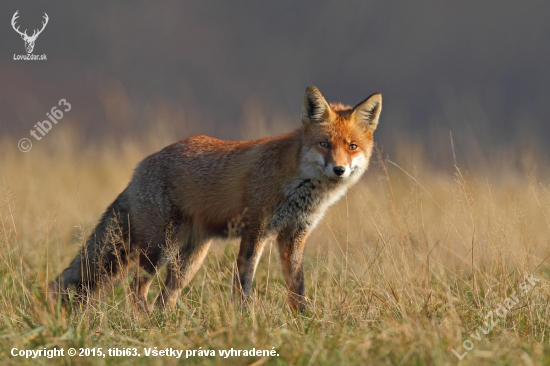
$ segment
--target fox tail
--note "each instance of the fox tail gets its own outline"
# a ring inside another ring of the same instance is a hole
[[[89,295],[95,292],[102,283],[111,278],[116,277],[122,267],[128,263],[129,254],[127,245],[129,237],[129,208],[126,188],[107,209],[82,248],[79,253],[65,270],[53,281],[49,284],[47,296],[51,300],[56,302],[60,296],[64,304],[68,303],[70,287],[75,289],[75,299],[84,300]]]

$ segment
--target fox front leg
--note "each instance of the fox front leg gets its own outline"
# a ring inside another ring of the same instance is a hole
[[[280,232],[277,238],[284,278],[287,285],[290,305],[294,311],[304,311],[306,304],[304,278],[303,266],[305,245],[306,240],[309,234],[305,229],[299,228],[288,228]]]
[[[233,280],[232,293],[231,297],[233,301],[240,297],[241,304],[244,304],[250,294],[254,275],[263,249],[265,240],[261,234],[251,234],[249,229],[243,233],[241,241],[237,262],[237,267],[234,274]]]

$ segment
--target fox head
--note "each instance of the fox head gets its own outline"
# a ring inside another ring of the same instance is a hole
[[[367,168],[373,147],[373,133],[377,127],[382,105],[382,96],[378,93],[372,95],[353,108],[337,104],[328,104],[318,89],[310,85],[306,90],[303,100],[302,109],[302,120],[304,127],[302,137],[302,152],[301,169],[303,173],[312,178],[325,178],[337,181],[357,180]]]

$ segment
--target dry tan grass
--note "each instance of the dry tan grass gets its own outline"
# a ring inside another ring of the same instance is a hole
[[[252,300],[245,311],[234,307],[229,301],[231,278],[238,242],[220,242],[208,256],[203,267],[183,293],[176,310],[137,317],[132,311],[128,299],[128,279],[124,279],[114,291],[108,290],[92,307],[63,313],[48,310],[41,294],[46,283],[68,264],[105,208],[128,183],[136,162],[170,142],[166,137],[121,142],[115,140],[84,148],[75,135],[61,131],[53,131],[26,154],[16,150],[17,140],[5,139],[0,146],[0,284],[0,352],[7,363],[23,363],[22,359],[9,356],[11,348],[38,349],[45,347],[103,347],[136,347],[142,357],[73,358],[37,359],[31,363],[133,363],[175,364],[178,359],[145,357],[143,348],[209,349],[277,349],[278,358],[244,357],[237,358],[193,357],[186,361],[192,364],[350,365],[354,364],[421,365],[457,364],[459,360],[450,350],[464,353],[463,341],[472,339],[474,346],[460,364],[550,364],[547,323],[549,298],[548,266],[550,223],[550,186],[535,175],[497,167],[506,174],[488,176],[451,167],[445,175],[425,167],[422,160],[378,156],[360,184],[331,209],[308,242],[305,288],[311,304],[305,313],[295,316],[288,308],[276,247],[268,243],[257,273]],[[541,279],[491,332],[478,341],[469,337],[483,322],[483,317],[516,290],[528,272]],[[160,281],[156,281],[151,297],[158,293]]]

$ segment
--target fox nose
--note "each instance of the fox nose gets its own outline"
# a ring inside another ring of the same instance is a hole
[[[334,173],[339,176],[342,176],[345,172],[345,167],[341,166],[337,166],[333,168]]]

